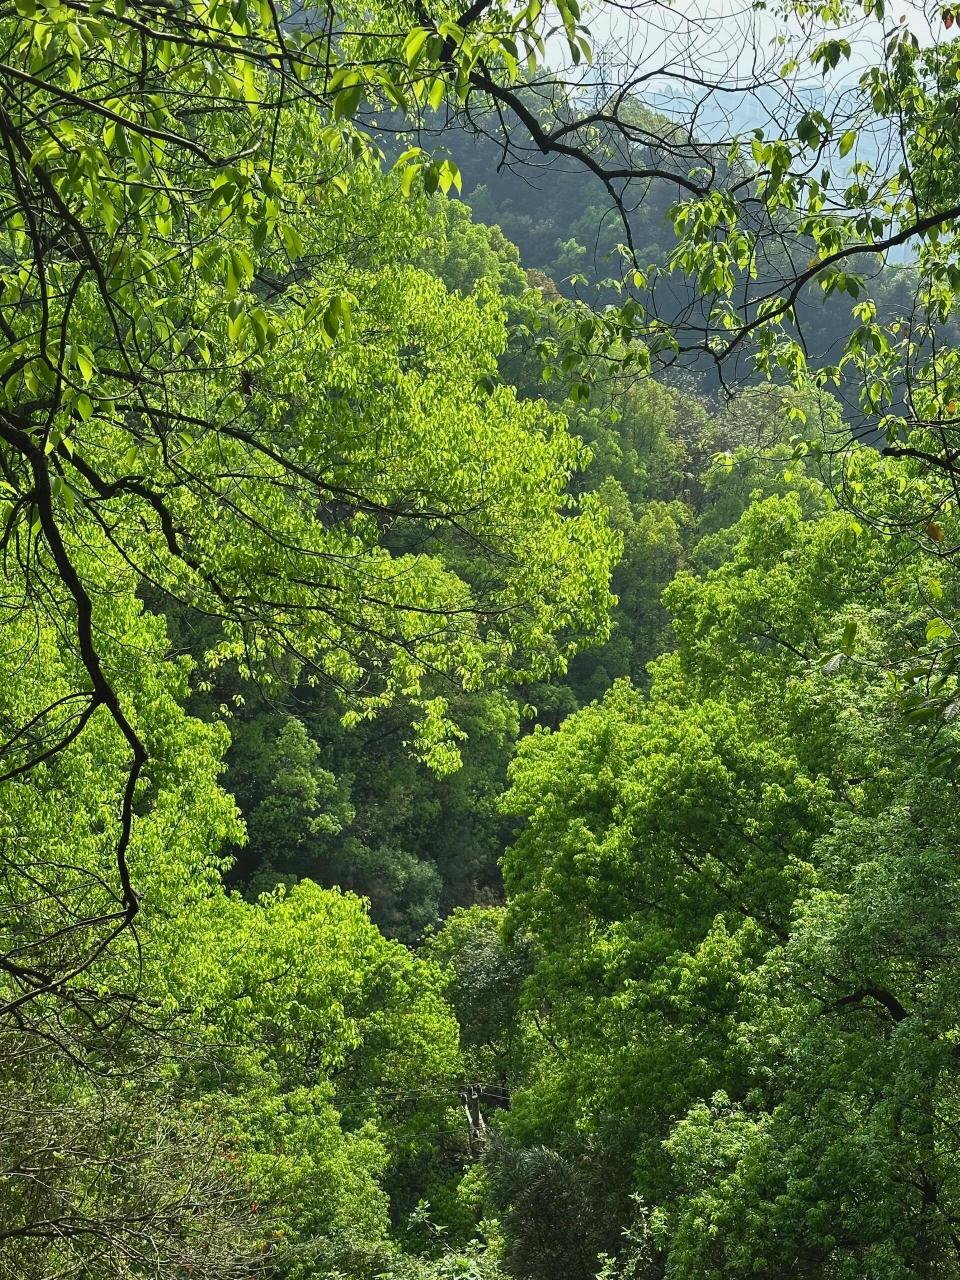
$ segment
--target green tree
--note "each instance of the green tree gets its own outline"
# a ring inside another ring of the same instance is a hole
[[[505,863],[510,919],[534,942],[535,970],[524,999],[542,1028],[541,1062],[515,1096],[507,1133],[513,1150],[546,1147],[591,1228],[591,1249],[616,1255],[640,1196],[659,1266],[672,1276],[955,1274],[955,1168],[952,976],[952,877],[934,868],[950,857],[950,783],[937,754],[943,737],[901,717],[888,670],[908,647],[926,648],[924,560],[909,542],[876,537],[835,506],[825,488],[813,510],[803,483],[799,492],[757,500],[732,529],[725,558],[700,576],[683,572],[666,593],[678,648],[655,663],[649,697],[619,685],[602,703],[571,716],[557,734],[536,733],[520,745],[507,803],[527,820]],[[551,1221],[524,1217],[524,1186],[507,1180],[500,1189],[521,1256],[549,1269],[536,1241]],[[902,472],[872,456],[860,474],[879,497],[895,487]],[[602,1185],[589,1172],[599,1161]]]
[[[442,929],[429,939],[426,950],[431,959],[449,968],[453,976],[446,997],[457,1019],[468,1079],[501,1085],[506,1100],[510,1088],[522,1069],[528,1031],[520,1007],[521,991],[530,966],[529,952],[520,939],[508,943],[503,935],[504,909],[477,906],[454,911],[445,921]]]
[[[305,883],[250,904],[222,888],[223,846],[243,838],[235,806],[218,785],[226,732],[185,714],[188,661],[170,662],[163,624],[115,586],[128,572],[106,541],[85,551],[110,588],[99,602],[105,630],[116,646],[104,656],[132,723],[151,747],[143,777],[152,797],[133,823],[128,859],[142,896],[136,922],[90,963],[85,921],[117,912],[111,816],[124,783],[123,739],[107,714],[92,715],[87,728],[30,773],[6,785],[0,823],[5,860],[0,912],[15,963],[29,967],[35,951],[49,953],[72,979],[25,1002],[13,978],[4,990],[13,1008],[0,1032],[5,1121],[0,1130],[0,1273],[130,1280],[147,1268],[171,1280],[198,1267],[219,1280],[246,1274],[266,1255],[276,1274],[299,1276],[342,1265],[365,1277],[391,1252],[391,1205],[417,1195],[419,1167],[447,1110],[455,1107],[460,1068],[455,1021],[444,1003],[441,971],[378,934],[360,900]],[[68,692],[81,664],[53,627],[23,613],[17,653],[34,643],[47,660],[17,685],[4,684],[4,717],[25,716]],[[289,756],[310,756],[293,732],[285,745]]]
[[[30,732],[45,744],[34,754],[25,722],[10,722],[10,777],[24,775],[103,710],[126,743],[127,777],[116,809],[115,853],[122,903],[108,921],[90,916],[91,953],[136,915],[140,897],[127,856],[146,793],[147,734],[130,719],[121,682],[108,668],[101,596],[133,588],[178,601],[218,624],[207,659],[288,683],[297,674],[337,686],[354,721],[400,700],[411,710],[413,747],[440,770],[456,764],[458,731],[449,718],[450,692],[562,668],[584,633],[603,633],[609,600],[605,577],[616,547],[595,504],[573,509],[565,492],[580,453],[558,417],[490,381],[505,338],[498,309],[448,294],[436,279],[403,263],[426,225],[391,177],[380,177],[350,116],[360,89],[330,73],[358,51],[324,31],[291,33],[264,6],[237,16],[234,36],[223,37],[216,17],[178,19],[168,32],[130,14],[30,5],[8,18],[11,57],[0,71],[16,87],[3,120],[4,257],[0,311],[7,340],[2,372],[3,544],[22,565],[15,577],[25,607],[62,620],[81,661],[71,698],[79,717],[58,737],[57,707],[35,709]],[[37,952],[30,967],[6,968],[21,989],[52,990],[67,972]],[[104,537],[133,575],[111,585],[81,548]],[[202,80],[211,101],[198,111],[195,90]]]

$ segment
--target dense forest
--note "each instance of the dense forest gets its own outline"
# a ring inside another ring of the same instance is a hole
[[[960,1280],[960,17],[947,7],[886,13],[881,0],[689,5],[647,0],[275,5],[272,0],[10,0],[0,18],[0,1280]]]

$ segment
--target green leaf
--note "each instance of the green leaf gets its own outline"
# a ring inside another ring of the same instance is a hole
[[[400,184],[402,193],[408,197],[411,195],[413,184],[422,167],[417,164],[408,164],[401,174]]]
[[[353,116],[359,107],[363,96],[363,86],[358,84],[338,91],[334,99],[333,108],[333,120],[339,120]]]
[[[953,630],[946,621],[938,616],[934,616],[926,623],[926,639],[928,643],[933,643],[940,640],[949,640],[953,638]]]
[[[403,47],[404,57],[408,66],[413,67],[417,64],[427,41],[431,33],[427,28],[416,27],[407,35]]]
[[[345,295],[338,295],[331,300],[324,311],[321,322],[327,337],[332,341],[342,334],[346,339],[352,335],[352,318],[349,298]]]
[[[292,224],[284,222],[280,226],[280,234],[286,251],[290,258],[296,260],[303,256],[305,250],[303,241],[298,230]]]
[[[438,110],[444,99],[446,88],[446,83],[443,76],[438,74],[433,79],[430,86],[428,97],[429,104],[432,109]]]

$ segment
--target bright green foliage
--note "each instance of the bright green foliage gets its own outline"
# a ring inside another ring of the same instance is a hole
[[[5,726],[32,725],[19,750],[35,754],[73,734],[72,743],[27,774],[3,783],[0,821],[7,858],[4,882],[3,947],[15,959],[21,949],[28,974],[7,971],[5,997],[14,998],[19,981],[32,982],[46,963],[62,975],[83,967],[85,955],[112,935],[123,920],[122,903],[114,883],[116,867],[115,817],[126,781],[127,743],[105,707],[88,711],[80,657],[44,613],[11,608],[0,634],[5,681],[0,682],[0,712]],[[217,884],[219,865],[212,853],[241,833],[233,801],[218,789],[219,757],[227,742],[224,729],[188,718],[179,704],[187,692],[188,662],[168,660],[163,621],[144,612],[135,597],[133,577],[105,539],[88,530],[89,544],[67,544],[96,586],[93,620],[104,636],[102,666],[121,693],[124,712],[150,749],[150,763],[140,782],[143,811],[134,825],[126,858],[144,904],[159,914],[185,910]],[[7,581],[10,605],[22,599],[24,584],[11,574]],[[136,950],[128,939],[117,963],[137,965]],[[47,603],[66,613],[64,590]],[[76,984],[81,1000],[87,984]]]
[[[455,1025],[444,1002],[439,971],[387,940],[369,923],[361,901],[306,883],[252,905],[236,897],[212,897],[192,921],[181,922],[169,945],[157,944],[158,968],[181,984],[177,997],[192,1009],[216,1053],[216,1072],[197,1081],[205,1109],[217,1117],[232,1150],[269,1207],[278,1248],[291,1249],[290,1274],[310,1276],[319,1265],[361,1266],[387,1244],[389,1202],[382,1183],[400,1185],[405,1196],[413,1192],[404,1175],[454,1100],[458,1063]]]
[[[448,714],[468,735],[456,745],[464,764],[456,773],[437,780],[399,749],[406,734],[405,707],[344,732],[335,698],[302,680],[287,704],[312,741],[302,747],[314,762],[297,782],[282,761],[283,718],[251,683],[238,684],[231,670],[221,668],[202,715],[214,714],[218,704],[237,701],[228,783],[248,820],[251,836],[230,878],[253,894],[280,878],[310,877],[351,888],[370,898],[375,921],[392,935],[413,942],[451,906],[495,899],[501,889],[496,861],[511,831],[496,805],[513,742],[529,718],[549,724],[605,691],[616,677],[628,674],[643,682],[647,662],[669,642],[668,619],[658,597],[684,558],[704,497],[699,479],[707,456],[745,431],[735,408],[721,429],[695,398],[651,384],[620,388],[577,405],[568,400],[562,380],[544,383],[538,347],[555,332],[557,306],[527,282],[502,234],[471,222],[463,205],[443,203],[430,209],[430,238],[424,241],[422,262],[490,319],[505,310],[509,342],[498,363],[501,378],[530,397],[542,391],[566,417],[569,431],[589,446],[585,470],[569,478],[572,491],[592,493],[626,546],[612,583],[618,596],[611,640],[576,656],[567,673],[492,695],[472,693],[449,700]],[[458,560],[464,574],[487,570],[471,553]],[[318,810],[307,797],[318,789],[327,797]],[[283,799],[272,790],[275,774]],[[779,403],[764,415],[768,424]]]
[[[815,850],[832,876],[801,902],[790,941],[771,955],[753,980],[741,1037],[756,1066],[756,1088],[739,1101],[720,1095],[694,1107],[667,1144],[688,1197],[673,1221],[665,1214],[661,1229],[675,1232],[673,1274],[754,1275],[758,1259],[820,1258],[838,1277],[896,1277],[956,1274],[952,1223],[957,1204],[954,1124],[957,1111],[955,961],[943,941],[955,932],[956,879],[943,812],[943,781],[935,778],[903,791],[885,815],[847,818]]]
[[[133,1278],[157,1261],[137,1223],[147,1223],[164,1252],[156,1274],[171,1280],[198,1268],[214,1280],[237,1276],[265,1251],[282,1275],[310,1276],[317,1266],[349,1265],[357,1275],[372,1273],[389,1252],[390,1193],[416,1194],[409,1173],[454,1099],[460,1069],[455,1022],[444,1001],[441,971],[381,937],[359,900],[306,883],[252,905],[225,893],[219,883],[223,844],[242,838],[232,800],[217,787],[226,732],[185,715],[187,662],[169,662],[163,623],[141,612],[132,591],[116,591],[129,574],[108,546],[71,549],[90,574],[109,586],[97,599],[97,623],[118,641],[103,657],[128,716],[151,750],[140,786],[153,802],[135,820],[126,860],[141,892],[137,925],[89,962],[122,917],[110,880],[116,858],[112,818],[125,777],[123,736],[104,710],[93,714],[85,730],[25,778],[5,783],[1,821],[5,849],[27,848],[18,863],[8,856],[0,904],[8,951],[25,968],[38,956],[61,972],[84,970],[64,989],[36,997],[0,1036],[4,1080],[3,1169],[14,1169],[35,1137],[42,1148],[37,1179],[2,1197],[0,1269],[4,1275]],[[46,667],[5,688],[4,716],[24,718],[72,688],[78,663],[53,629],[24,615],[16,656],[36,642]],[[310,757],[294,730],[284,741],[290,772],[296,778],[295,755]],[[3,995],[14,1001],[24,978],[15,970],[4,977]]]
[[[850,94],[722,146],[688,136],[627,94],[584,123],[560,84],[516,87],[566,47],[574,64],[592,61],[578,3],[306,9],[281,19],[270,4],[159,5],[18,0],[0,19],[0,555],[0,1279],[23,1280],[454,1280],[897,1280],[960,1277],[958,878],[954,813],[958,707],[957,456],[957,45],[922,46],[901,23]],[[740,353],[793,389],[751,388],[720,410],[688,389],[629,379],[690,346],[710,349],[706,391]],[[462,177],[454,156],[410,146],[391,166],[372,141],[379,120],[402,132],[451,110],[505,132]],[[794,75],[838,76],[853,54],[840,6],[795,4],[791,14],[817,29],[805,64],[780,69],[791,111]],[[521,150],[564,154],[570,171],[525,188],[512,168]],[[849,424],[824,387],[860,395],[859,432],[877,427],[886,453],[848,446]],[[912,241],[917,261],[866,286],[870,261]],[[813,346],[800,338],[815,285],[829,303]],[[515,233],[520,249],[447,197],[465,186],[477,210]],[[621,233],[632,240],[622,280],[598,278]],[[625,166],[614,182],[582,182],[573,161]],[[892,125],[900,144],[867,157],[862,140]],[[459,1104],[463,1085],[484,1085],[482,1123]],[[579,272],[604,314],[575,302]],[[810,357],[840,336],[829,366]],[[601,106],[608,76],[586,76]]]
[[[508,803],[528,820],[505,865],[513,922],[531,933],[539,957],[528,1000],[544,1014],[543,1068],[517,1098],[509,1129],[514,1143],[547,1142],[568,1165],[567,1192],[584,1197],[595,1247],[615,1252],[632,1194],[643,1198],[648,1232],[669,1276],[752,1276],[812,1266],[812,1274],[877,1277],[952,1273],[951,1221],[957,1207],[951,1127],[956,1107],[954,957],[948,945],[956,896],[949,865],[949,787],[925,741],[897,717],[883,666],[911,637],[923,644],[924,602],[900,547],[875,538],[826,501],[806,520],[796,495],[760,500],[738,521],[724,562],[700,579],[682,574],[667,593],[679,650],[656,664],[649,699],[621,687],[550,735],[536,734],[521,746]],[[596,1143],[607,1180],[601,1190],[578,1173]],[[864,484],[881,493],[897,473],[864,467]],[[513,1222],[529,1255],[532,1228]]]
[[[472,220],[470,208],[458,201],[438,201],[433,206],[432,234],[424,249],[422,265],[443,281],[447,288],[464,296],[485,295],[513,311],[523,297],[531,292],[526,275],[520,265],[520,252],[498,225],[485,227]],[[517,336],[511,324],[511,336]]]
[[[607,595],[597,593],[587,563],[611,556],[613,542],[594,517],[571,521],[561,510],[563,489],[578,457],[574,446],[541,407],[521,403],[506,389],[478,393],[476,381],[489,372],[502,335],[496,313],[446,296],[441,285],[420,272],[382,264],[376,272],[348,276],[357,308],[351,336],[329,351],[322,342],[322,316],[310,322],[302,307],[293,306],[267,369],[255,365],[220,399],[229,427],[184,445],[177,466],[198,478],[198,492],[168,490],[164,462],[148,472],[147,482],[162,494],[190,556],[169,556],[158,537],[146,549],[160,584],[198,609],[215,609],[222,594],[241,615],[229,623],[217,656],[257,668],[293,645],[298,660],[355,695],[359,714],[403,697],[421,702],[420,746],[440,768],[455,760],[455,740],[445,730],[445,702],[424,689],[430,673],[447,673],[469,688],[511,667],[536,671],[557,663],[576,627],[602,627]],[[477,541],[497,546],[498,564],[474,575],[457,546]],[[198,413],[210,379],[196,381],[196,408],[184,379],[185,412]],[[256,437],[238,439],[245,417],[257,424]],[[303,469],[307,482],[291,490],[290,469]],[[371,666],[383,674],[376,685],[363,683]],[[531,608],[534,583],[545,607]],[[394,526],[384,546],[383,520]]]
[[[214,623],[205,658],[282,689],[298,676],[338,688],[349,724],[398,703],[408,710],[411,748],[440,772],[456,767],[461,734],[449,714],[454,692],[562,671],[587,634],[605,635],[610,600],[607,583],[617,544],[596,503],[570,501],[569,480],[584,458],[558,415],[498,384],[492,374],[506,341],[499,308],[455,295],[409,260],[422,256],[429,228],[412,188],[449,191],[458,180],[453,164],[406,156],[399,176],[380,173],[375,149],[353,120],[365,95],[401,105],[465,92],[457,80],[482,58],[512,58],[503,30],[535,53],[545,16],[531,10],[510,23],[498,9],[466,32],[438,17],[436,29],[414,29],[413,13],[342,13],[352,32],[339,39],[318,12],[283,25],[271,4],[164,13],[27,1],[0,19],[4,35],[0,235],[0,543],[23,564],[24,605],[63,622],[82,659],[69,695],[87,722],[107,713],[122,735],[128,774],[118,776],[114,857],[121,895],[116,928],[131,924],[140,905],[129,862],[152,744],[123,704],[108,664],[117,636],[103,635],[94,599],[100,592],[148,591]],[[79,548],[105,540],[132,574],[111,583]],[[29,773],[35,757],[13,721],[14,768]],[[23,986],[48,989],[61,978],[38,959]]]

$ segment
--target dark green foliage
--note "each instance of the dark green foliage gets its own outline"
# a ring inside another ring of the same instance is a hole
[[[592,1175],[588,1159],[575,1162],[543,1147],[528,1147],[516,1152],[507,1150],[493,1154],[490,1161],[491,1192],[496,1203],[504,1205],[503,1222],[507,1243],[502,1264],[509,1275],[534,1280],[551,1280],[560,1273],[574,1280],[592,1280],[605,1241],[594,1211],[598,1187],[591,1196],[582,1183],[603,1174],[597,1169]]]
[[[469,1080],[494,1084],[505,1097],[524,1069],[524,1055],[529,1052],[529,1038],[522,1014],[521,994],[532,967],[532,956],[522,937],[505,938],[503,908],[473,907],[454,911],[445,921],[442,929],[427,942],[426,953],[451,973],[446,996],[460,1027],[460,1042],[466,1075]]]

